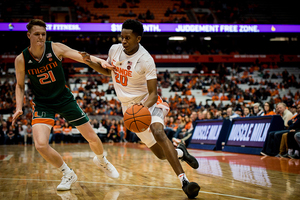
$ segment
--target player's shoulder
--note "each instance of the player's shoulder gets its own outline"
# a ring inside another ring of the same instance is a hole
[[[17,63],[24,63],[25,62],[23,52],[21,53],[20,54],[16,56],[15,61]]]
[[[144,51],[140,58],[139,57],[139,62],[147,63],[150,64],[154,64],[154,59],[153,58],[148,51]]]
[[[114,44],[111,46],[109,51],[111,52],[115,52],[117,49],[122,48],[122,44],[120,43],[118,44]]]

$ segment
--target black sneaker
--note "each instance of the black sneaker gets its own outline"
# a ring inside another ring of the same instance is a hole
[[[283,155],[281,154],[278,155],[282,158],[289,158],[288,154],[289,155],[288,153],[284,154]]]
[[[200,192],[200,187],[197,183],[193,182],[188,182],[187,180],[183,180],[183,184],[182,188],[184,192],[185,192],[188,197],[188,198],[193,199],[197,196],[198,196],[199,190]]]
[[[300,159],[300,157],[298,155],[294,154],[292,155],[288,155],[289,158],[294,159]]]
[[[189,154],[184,144],[180,143],[177,147],[177,148],[182,150],[183,151],[183,155],[180,159],[184,161],[193,168],[196,169],[199,167],[199,164],[195,157]]]

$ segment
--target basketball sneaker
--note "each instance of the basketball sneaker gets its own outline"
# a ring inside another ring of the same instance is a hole
[[[188,198],[192,199],[196,197],[196,195],[197,197],[200,190],[200,186],[196,183],[194,182],[190,182],[186,180],[183,180],[183,184],[182,188],[184,192],[185,192],[188,197]]]
[[[63,175],[61,183],[57,186],[57,190],[61,191],[64,190],[70,190],[72,183],[76,182],[77,178],[77,176],[73,170],[70,170],[72,171],[67,174],[63,173],[65,174]]]
[[[105,172],[105,174],[111,178],[118,178],[119,176],[119,174],[115,167],[104,157],[103,159],[104,161],[103,163],[99,161],[99,160],[96,155],[93,160],[94,163],[104,172]]]
[[[199,167],[199,164],[196,158],[188,153],[188,152],[184,144],[180,143],[181,144],[178,144],[177,148],[182,150],[183,152],[183,156],[180,158],[178,158],[184,161],[193,168],[196,169]]]

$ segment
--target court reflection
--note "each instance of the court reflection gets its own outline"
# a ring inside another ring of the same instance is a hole
[[[251,155],[242,155],[238,154],[236,155],[228,154],[228,156],[225,154],[216,153],[214,157],[210,151],[205,157],[205,153],[201,153],[201,157],[196,156],[200,166],[196,171],[200,174],[205,174],[222,177],[226,175],[227,179],[230,174],[234,180],[266,187],[272,187],[272,182],[274,181],[277,182],[278,176],[288,180],[290,176],[285,173],[298,173],[299,175],[299,160],[295,160],[270,157],[263,158],[263,157]],[[285,172],[283,173],[277,173],[275,178],[273,170],[281,172]],[[272,176],[269,176],[271,172]]]

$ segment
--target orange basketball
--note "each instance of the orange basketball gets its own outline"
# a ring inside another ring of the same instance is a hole
[[[127,109],[124,115],[124,124],[126,128],[133,132],[138,133],[143,132],[146,130],[147,130],[151,123],[151,114],[149,110],[145,107],[141,105],[133,105]]]

